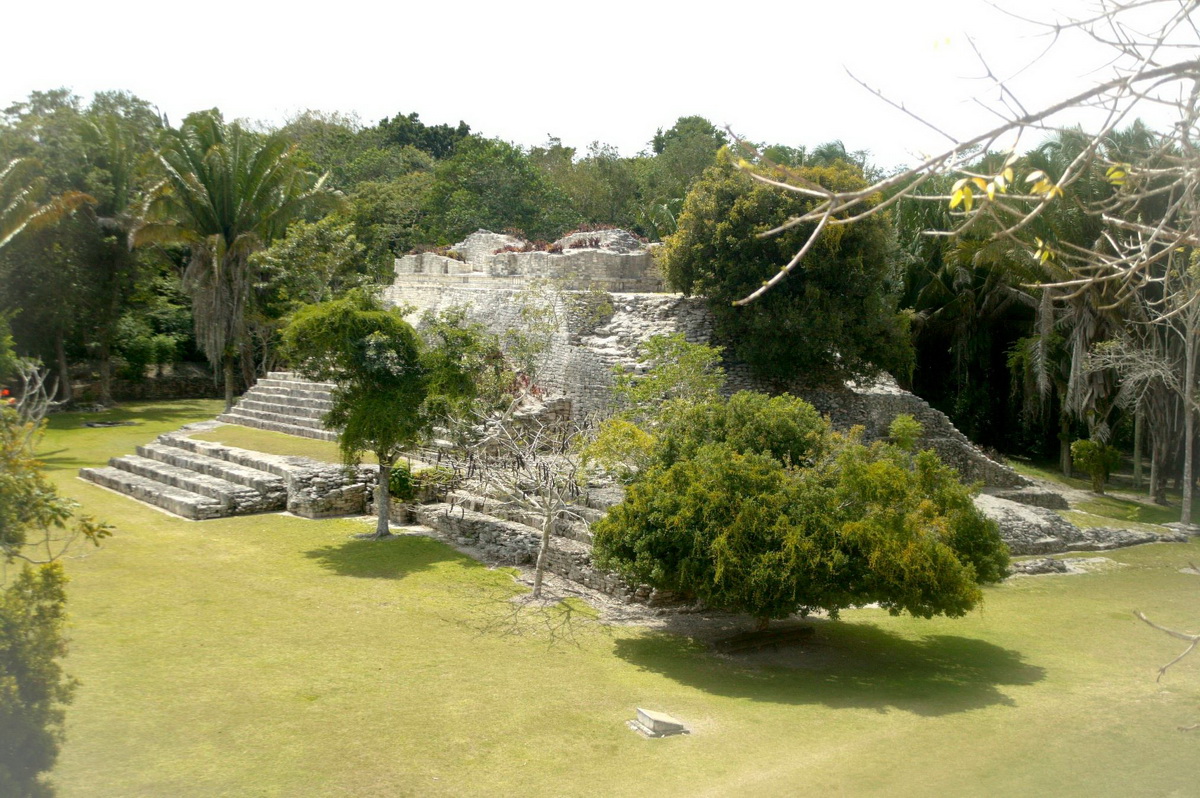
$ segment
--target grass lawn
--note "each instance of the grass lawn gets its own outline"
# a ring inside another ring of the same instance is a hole
[[[1197,736],[1176,726],[1200,721],[1200,656],[1183,662],[1156,685],[1155,670],[1183,647],[1132,618],[1134,608],[1176,628],[1196,629],[1200,577],[1180,572],[1189,560],[1200,561],[1200,543],[1156,545],[1107,554],[1123,565],[1088,575],[1019,578],[987,591],[984,606],[964,619],[921,621],[860,609],[819,627],[809,643],[760,660],[714,657],[686,638],[633,627],[585,631],[578,647],[476,631],[515,589],[506,572],[489,570],[438,542],[413,536],[375,543],[349,538],[368,527],[356,519],[315,521],[272,514],[198,523],[175,518],[76,479],[73,469],[124,452],[162,431],[215,412],[216,403],[129,406],[124,412],[143,425],[84,431],[68,415],[57,418],[43,445],[61,490],[118,526],[115,538],[70,560],[71,672],[81,681],[55,777],[61,796],[732,795],[1194,795]],[[690,736],[647,741],[624,727],[638,706],[671,712],[692,727]]]
[[[1106,494],[1102,496],[1094,494],[1086,501],[1078,503],[1074,508],[1078,511],[1120,522],[1133,522],[1132,526],[1139,524],[1161,524],[1178,521],[1180,517],[1180,491],[1169,490],[1167,496],[1172,506],[1162,506],[1151,503],[1147,498],[1144,490],[1135,492],[1132,488],[1132,479],[1127,475],[1114,475],[1106,489]],[[1035,465],[1031,463],[1013,460],[1010,464],[1018,473],[1085,491],[1091,491],[1090,479],[1063,476],[1056,467]],[[1200,494],[1193,497],[1192,519],[1200,518]]]

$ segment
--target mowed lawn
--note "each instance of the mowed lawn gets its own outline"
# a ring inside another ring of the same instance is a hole
[[[1179,570],[1200,559],[1198,543],[1145,546],[1109,554],[1120,566],[1088,575],[1019,578],[987,591],[984,606],[964,619],[921,621],[870,610],[849,611],[836,623],[820,622],[810,643],[760,660],[716,657],[686,638],[637,628],[582,629],[577,646],[481,631],[517,589],[506,571],[488,569],[439,543],[416,535],[375,543],[350,537],[370,527],[358,519],[311,521],[276,514],[197,523],[177,519],[76,479],[75,469],[131,450],[158,433],[217,413],[215,401],[129,406],[121,412],[140,426],[80,430],[80,416],[58,416],[42,447],[61,490],[116,525],[116,535],[99,550],[79,548],[70,562],[71,653],[66,667],[81,683],[68,715],[68,738],[53,776],[62,796],[729,795],[1195,795],[1198,735],[1176,727],[1200,721],[1200,656],[1179,664],[1157,685],[1154,672],[1184,646],[1134,620],[1135,608],[1169,625],[1200,631],[1200,577]],[[638,706],[670,712],[691,726],[692,735],[645,740],[624,726]]]

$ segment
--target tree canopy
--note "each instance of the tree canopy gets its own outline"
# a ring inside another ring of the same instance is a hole
[[[216,111],[193,114],[178,131],[172,131],[159,155],[166,177],[151,193],[144,212],[146,221],[137,228],[134,238],[140,244],[169,242],[187,244],[191,253],[183,284],[192,298],[198,341],[213,364],[224,363],[227,410],[232,404],[235,358],[245,342],[246,318],[254,298],[249,256],[285,233],[289,223],[310,211],[333,202],[323,188],[323,180],[299,168],[293,160],[293,145],[284,135],[259,136],[235,123],[227,126]]]
[[[795,399],[756,401],[734,395],[741,413],[704,408],[711,417],[741,417],[743,422],[716,428],[711,438],[685,425],[659,438],[657,461],[630,484],[625,500],[593,527],[596,562],[632,580],[697,598],[710,607],[751,614],[761,622],[821,610],[834,614],[847,607],[875,603],[895,614],[961,616],[982,600],[979,585],[1004,578],[1008,555],[995,526],[974,507],[969,489],[931,452],[915,452],[901,422],[896,444],[879,441],[865,446],[855,434],[831,433],[813,410]],[[793,426],[800,457],[773,451],[744,430]],[[692,439],[698,447],[670,445],[671,438]]]
[[[369,292],[354,289],[341,298],[300,308],[282,334],[284,345],[296,369],[306,377],[336,383],[331,395],[332,406],[324,418],[326,425],[339,431],[339,447],[348,464],[356,463],[364,450],[374,453],[381,467],[377,489],[377,536],[388,535],[388,489],[391,470],[401,452],[419,439],[427,423],[421,411],[427,392],[427,369],[421,357],[421,340],[398,311],[384,309]]]
[[[687,196],[676,232],[665,240],[660,260],[670,283],[677,290],[706,297],[717,321],[717,332],[724,343],[763,376],[782,380],[813,374],[843,378],[868,376],[883,368],[904,379],[913,365],[906,317],[897,311],[893,271],[893,247],[890,227],[882,216],[822,233],[808,253],[805,267],[752,308],[733,307],[732,303],[767,280],[811,232],[814,225],[800,226],[766,238],[761,234],[807,211],[812,201],[756,181],[726,160],[704,172]],[[856,168],[840,160],[830,166],[799,169],[797,173],[803,180],[833,189],[866,185]]]

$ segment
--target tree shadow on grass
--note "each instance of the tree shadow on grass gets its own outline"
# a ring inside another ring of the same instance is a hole
[[[470,560],[442,543],[422,535],[401,535],[381,540],[352,539],[340,544],[325,546],[305,552],[305,556],[316,561],[324,568],[342,576],[378,579],[401,579],[412,574],[429,569],[442,562]]]
[[[782,704],[823,704],[836,708],[865,708],[884,712],[894,708],[924,716],[938,716],[996,705],[1014,706],[1015,702],[1001,691],[1002,686],[1030,685],[1045,678],[1045,669],[1027,663],[1018,652],[976,639],[951,635],[934,635],[912,640],[870,625],[817,621],[815,634],[802,643],[760,654],[716,656],[707,647],[688,638],[662,633],[616,640],[615,653],[632,664],[710,693]]]

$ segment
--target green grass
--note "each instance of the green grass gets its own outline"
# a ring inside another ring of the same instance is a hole
[[[1130,479],[1123,476],[1114,476],[1107,487],[1105,495],[1090,494],[1091,480],[1065,476],[1055,467],[1014,460],[1010,464],[1019,474],[1089,492],[1089,499],[1074,504],[1073,509],[1118,523],[1091,524],[1100,526],[1109,525],[1132,526],[1151,524],[1156,525],[1178,521],[1180,517],[1180,491],[1168,491],[1167,497],[1172,506],[1155,505],[1147,500],[1144,491],[1133,492]],[[1192,518],[1200,518],[1200,494],[1193,497]]]
[[[1125,566],[1096,574],[1016,579],[987,591],[984,607],[963,619],[920,621],[869,610],[847,612],[839,623],[820,623],[810,643],[756,660],[714,657],[688,638],[632,628],[584,631],[578,647],[478,631],[515,590],[510,579],[424,537],[369,543],[349,536],[367,528],[359,519],[311,521],[276,514],[191,524],[73,478],[75,463],[103,461],[117,449],[148,439],[166,417],[179,421],[191,411],[146,405],[144,426],[92,431],[57,422],[45,441],[63,491],[117,525],[117,534],[101,550],[80,549],[71,561],[71,671],[81,682],[55,778],[62,796],[531,795],[1194,795],[1196,738],[1175,727],[1200,720],[1200,656],[1181,663],[1156,685],[1154,669],[1180,652],[1181,645],[1133,619],[1135,607],[1168,626],[1195,628],[1200,579],[1178,569],[1200,558],[1200,540],[1106,553]],[[690,736],[645,741],[623,726],[638,706],[669,711],[692,727]]]
[[[1076,503],[1077,508],[1081,511],[1124,521],[1146,524],[1162,524],[1179,520],[1179,508],[1147,504],[1120,498],[1113,495],[1107,494]]]
[[[234,425],[225,425],[214,429],[194,434],[190,437],[198,439],[271,454],[304,456],[324,462],[341,463],[342,459],[338,445],[334,442],[306,438],[273,431]],[[364,463],[373,463],[377,462],[373,455],[367,454],[363,458]]]

